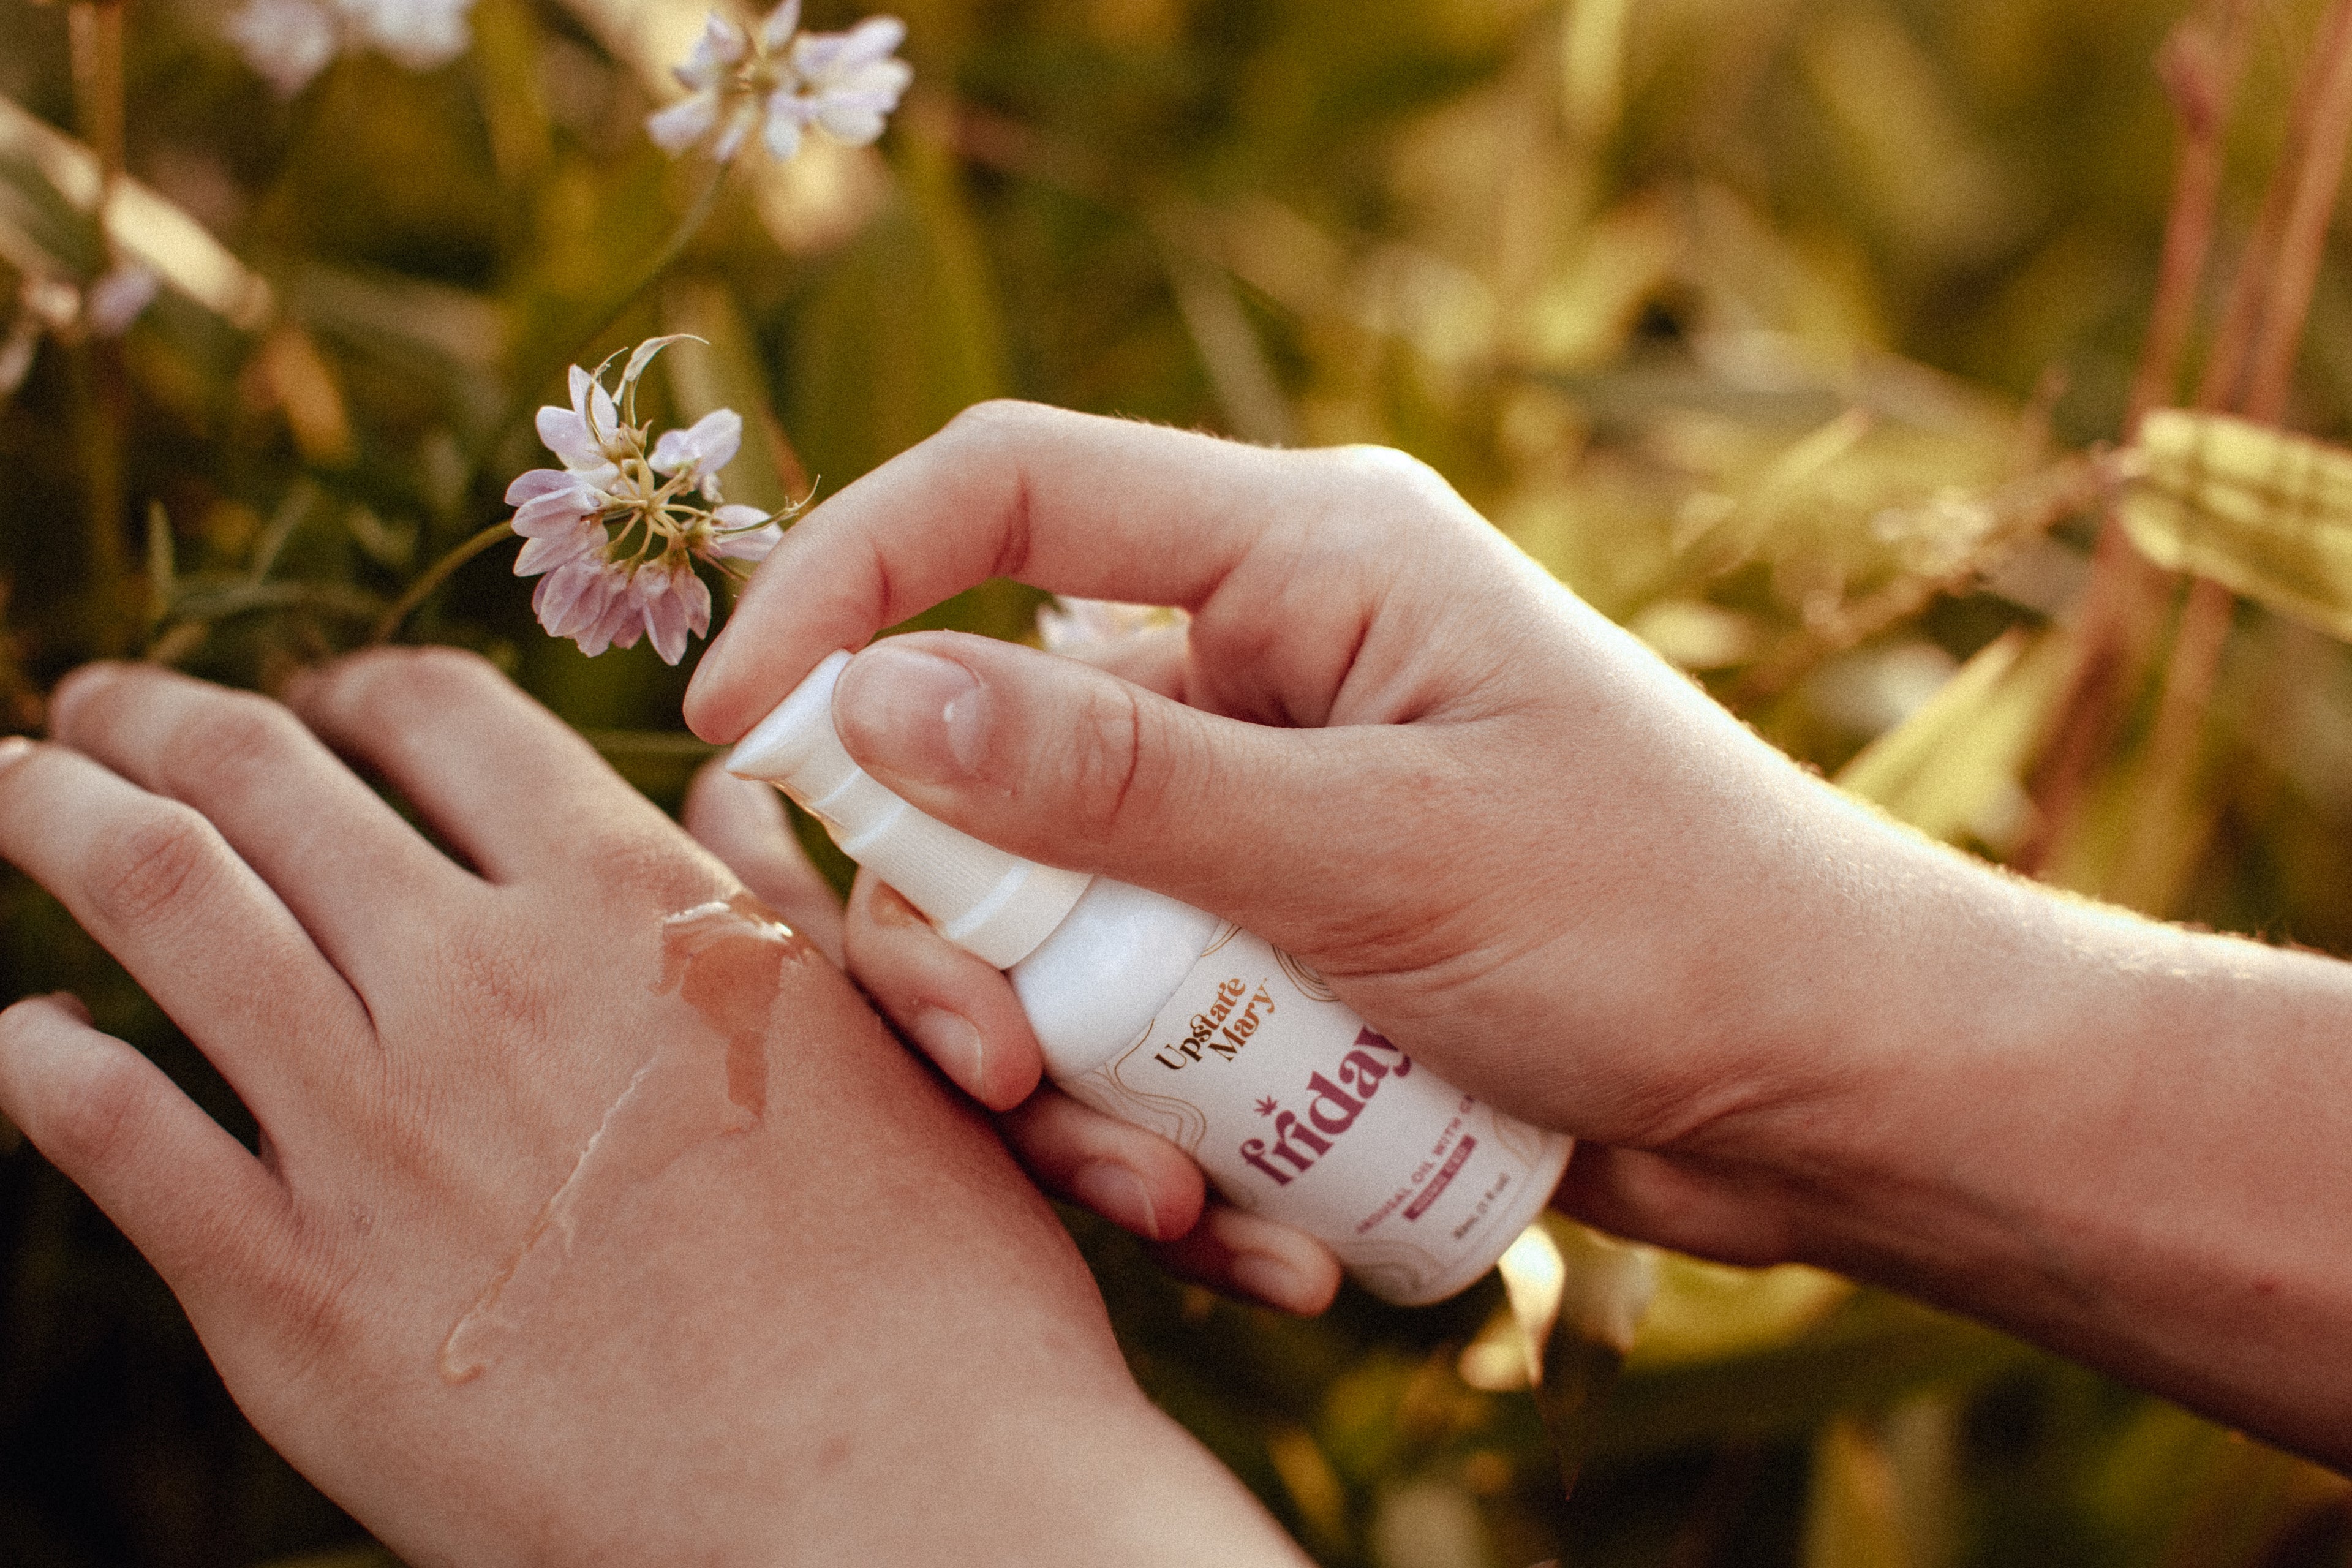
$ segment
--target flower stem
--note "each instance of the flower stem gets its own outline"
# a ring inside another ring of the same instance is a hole
[[[540,386],[563,366],[574,363],[687,251],[715,209],[731,163],[716,163],[692,205],[659,248],[562,353],[530,368],[519,381],[517,393],[488,432],[472,465],[476,473],[494,457],[509,434],[531,417],[540,402]]]
[[[407,617],[437,590],[460,566],[512,535],[509,521],[502,518],[457,545],[431,564],[377,620],[368,639],[372,646],[388,641]]]

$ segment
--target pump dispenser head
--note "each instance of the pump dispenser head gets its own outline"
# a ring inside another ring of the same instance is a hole
[[[851,656],[838,651],[823,661],[785,700],[736,744],[724,764],[731,773],[772,783],[820,821],[845,853],[880,877],[935,921],[947,938],[1002,970],[1022,960],[1058,926],[1093,879],[1087,875],[1045,866],[1003,851],[924,815],[864,773],[842,745],[832,722],[834,688]]]

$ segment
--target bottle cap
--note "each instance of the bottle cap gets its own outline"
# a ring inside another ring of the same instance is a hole
[[[887,883],[934,921],[947,938],[1002,970],[1029,954],[1059,925],[1093,878],[1013,856],[928,816],[863,773],[839,741],[831,718],[834,689],[850,656],[838,651],[823,661],[783,701],[739,742],[724,763],[730,773],[772,783],[819,820],[844,852]]]

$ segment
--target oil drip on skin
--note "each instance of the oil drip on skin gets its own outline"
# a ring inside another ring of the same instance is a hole
[[[441,1349],[440,1373],[450,1384],[467,1383],[493,1364],[505,1340],[526,1323],[554,1289],[583,1228],[631,1187],[657,1177],[690,1148],[713,1139],[743,1135],[761,1125],[766,1108],[771,1015],[787,967],[806,961],[814,948],[748,893],[672,914],[661,921],[661,968],[654,990],[678,996],[699,1016],[706,1028],[676,1030],[661,1041],[607,1111],[511,1261],[494,1278],[456,1324]]]

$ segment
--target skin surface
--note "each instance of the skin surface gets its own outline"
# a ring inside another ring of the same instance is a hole
[[[257,1429],[413,1564],[1301,1563],[1244,1489],[1135,1390],[1068,1237],[980,1119],[941,1089],[825,959],[777,933],[738,879],[482,661],[445,650],[382,650],[314,675],[285,707],[147,668],[91,666],[58,692],[53,742],[0,752],[0,852],[55,893],[220,1068],[261,1125],[257,1158],[68,997],[30,998],[0,1014],[0,1109],[104,1208],[169,1282]],[[757,803],[701,791],[698,821],[741,852],[746,878],[837,952],[838,915],[761,829]],[[337,759],[335,746],[384,778],[466,864],[438,851]],[[488,1299],[503,1315],[442,1363],[453,1326]]]
[[[2332,1217],[2352,1200],[2352,967],[2170,928],[2035,889],[1918,837],[1800,770],[1515,551],[1430,471],[1390,451],[1269,452],[1154,427],[1002,403],[982,406],[819,507],[765,563],[688,691],[688,721],[709,740],[737,739],[823,658],[994,574],[1077,595],[1183,605],[1190,631],[1129,652],[1117,673],[954,633],[915,634],[858,654],[835,692],[835,725],[863,766],[921,809],[1017,853],[1150,886],[1235,921],[1313,963],[1372,1026],[1465,1088],[1581,1141],[1559,1201],[1616,1233],[1735,1262],[1812,1261],[1979,1316],[2327,1463],[2352,1464],[2351,1276]],[[1002,982],[860,889],[845,939],[861,982],[960,1084],[996,1110],[1040,1178],[1148,1234],[1178,1235],[1199,1191],[1172,1148],[1121,1140],[1036,1081],[1035,1048]],[[1312,1310],[1312,1282],[1245,1278],[1213,1247],[1176,1260],[1218,1281]],[[1149,1201],[1082,1188],[1075,1172],[1120,1163]]]

